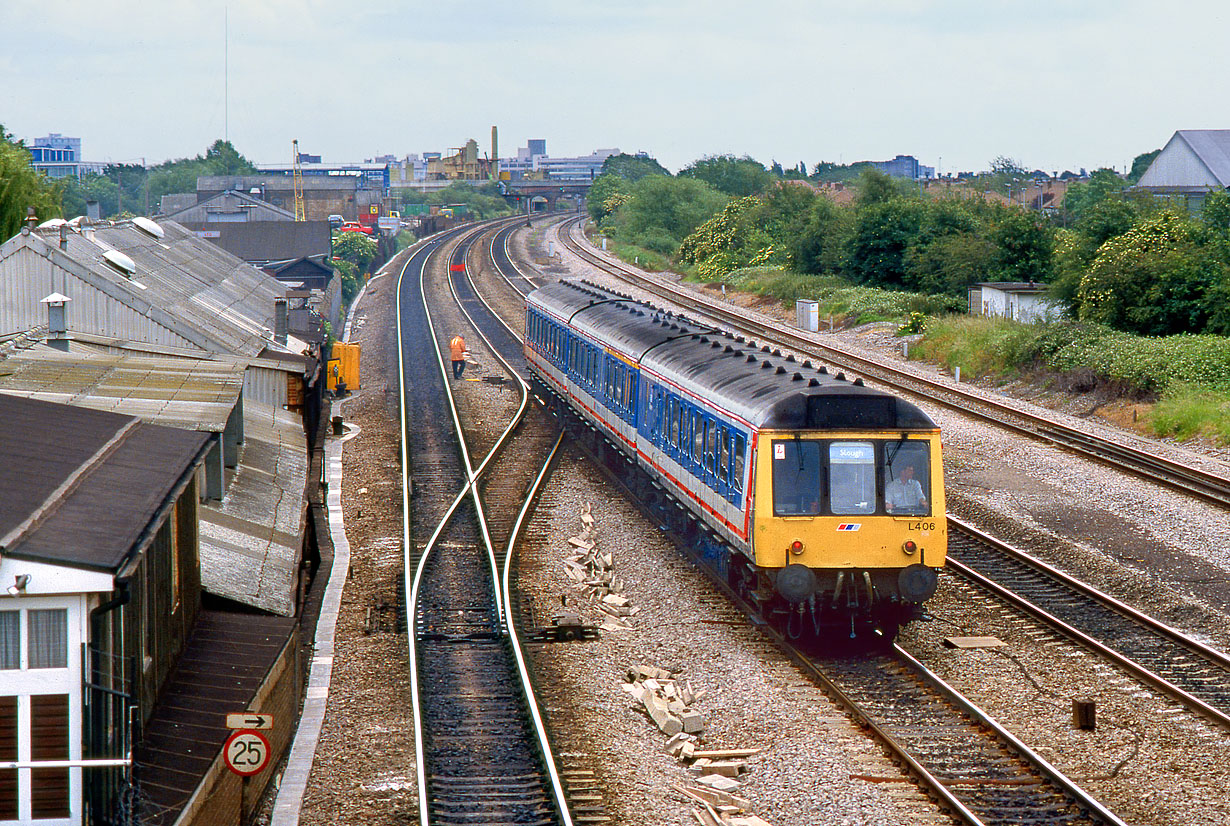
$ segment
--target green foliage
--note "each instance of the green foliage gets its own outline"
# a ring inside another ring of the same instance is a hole
[[[1230,444],[1230,391],[1208,391],[1186,385],[1175,385],[1168,388],[1147,416],[1146,420],[1154,434],[1163,437],[1184,440],[1195,438],[1206,438],[1224,445]]]
[[[843,270],[846,250],[854,229],[854,211],[847,208],[839,208],[829,197],[817,196],[806,211],[797,216],[784,243],[789,268],[801,273],[818,274],[835,274]]]
[[[349,305],[357,294],[362,284],[359,268],[349,261],[335,259],[332,264],[339,274],[341,280],[343,304]]]
[[[400,203],[404,205],[421,204],[436,206],[463,204],[467,206],[469,214],[477,220],[481,220],[513,214],[516,210],[506,202],[495,184],[487,183],[477,186],[461,181],[453,181],[448,187],[432,192],[421,192],[414,190],[403,190],[400,195]]]
[[[1135,184],[1145,172],[1160,153],[1161,148],[1135,156],[1128,175],[1129,183]]]
[[[857,187],[858,191],[856,202],[860,208],[865,208],[890,201],[902,195],[904,191],[902,182],[888,175],[876,167],[865,166],[860,173]]]
[[[1008,209],[1003,211],[992,233],[992,240],[997,249],[993,264],[1000,277],[1005,281],[1036,282],[1047,283],[1051,274],[1053,235],[1051,228],[1036,215],[1022,210]]]
[[[677,258],[682,262],[696,265],[697,273],[709,280],[717,280],[734,270],[742,267],[782,262],[785,252],[775,247],[775,238],[767,229],[761,215],[768,212],[768,205],[757,198],[750,196],[729,201],[720,213],[699,226],[678,248]]]
[[[1080,318],[1105,324],[1116,329],[1147,335],[1166,335],[1205,329],[1210,320],[1210,285],[1223,285],[1230,277],[1225,259],[1220,255],[1218,247],[1204,243],[1202,227],[1187,217],[1173,213],[1161,213],[1137,223],[1131,230],[1104,243],[1081,281],[1077,294]]]
[[[21,141],[12,141],[12,136],[0,126],[0,242],[8,239],[19,232],[26,219],[28,208],[33,207],[39,223],[48,219],[61,216],[61,193],[60,186],[48,180],[46,176],[31,167],[32,157]]]
[[[911,247],[905,257],[906,282],[913,288],[926,292],[944,293],[956,296],[964,294],[968,287],[976,283],[994,280],[996,275],[992,265],[997,253],[995,242],[976,232],[956,232],[936,239],[927,245]]]
[[[604,227],[610,227],[621,242],[636,245],[646,245],[643,239],[650,239],[660,252],[669,238],[672,253],[682,240],[725,206],[727,198],[702,181],[689,178],[649,175],[630,185],[627,192],[627,199],[604,221]]]
[[[623,202],[619,199],[612,200],[614,196],[625,195],[629,184],[628,179],[616,174],[605,173],[594,179],[586,199],[586,206],[590,217],[599,222],[616,209]]]
[[[653,158],[637,156],[622,153],[610,156],[604,161],[600,174],[616,176],[630,182],[635,182],[648,175],[670,175],[669,171]]]
[[[1078,222],[1097,204],[1109,198],[1120,196],[1128,184],[1113,169],[1101,168],[1092,173],[1088,182],[1072,184],[1068,188],[1064,197],[1064,209],[1073,221]]]
[[[338,233],[333,243],[333,255],[335,259],[340,259],[353,265],[358,272],[363,272],[374,259],[378,253],[378,245],[375,240],[360,232]]]
[[[885,290],[853,285],[839,277],[805,274],[777,268],[750,267],[733,271],[724,279],[725,283],[736,289],[778,299],[785,305],[792,308],[798,299],[817,300],[822,316],[858,323],[889,319],[902,319],[915,312],[936,316],[963,308],[963,302],[947,296]]]
[[[747,156],[736,159],[732,154],[719,156],[708,156],[691,164],[679,172],[680,178],[692,178],[706,183],[717,191],[735,197],[744,197],[758,194],[768,189],[774,182],[774,177],[762,164]]]
[[[849,249],[847,272],[853,281],[870,286],[883,287],[900,287],[905,285],[905,260],[908,249],[919,233],[926,207],[919,201],[894,198],[870,202],[858,211],[854,233]]]
[[[1031,369],[1045,369],[1069,376],[1077,387],[1088,387],[1097,381],[1111,382],[1139,394],[1156,394],[1185,384],[1206,391],[1230,391],[1230,339],[1211,335],[1181,335],[1162,338],[1142,337],[1113,330],[1103,325],[1071,321],[1025,324],[1005,319],[974,316],[954,316],[930,320],[925,327],[924,340],[910,350],[912,355],[955,366],[959,364],[974,375],[1004,376]]]
[[[911,312],[906,321],[899,325],[897,331],[899,335],[911,335],[919,333],[923,331],[928,317],[924,313],[918,312]]]

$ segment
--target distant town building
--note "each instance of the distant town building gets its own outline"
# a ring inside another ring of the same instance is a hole
[[[927,179],[935,177],[935,167],[921,165],[913,155],[897,155],[894,159],[887,161],[873,161],[867,162],[891,177],[903,178],[912,180]]]
[[[546,154],[546,139],[530,139],[526,146],[518,149],[516,158],[500,158],[501,179],[511,181],[538,179],[569,181],[591,180],[599,175],[607,158],[620,153],[618,148],[597,149],[588,156],[552,158]]]
[[[82,142],[80,138],[62,135],[58,133],[51,133],[45,136],[33,139],[27,146],[32,156],[32,168],[43,172],[50,178],[57,179],[69,177],[80,177],[86,173],[101,174],[105,165],[101,163],[83,161],[81,152]]]
[[[1180,130],[1175,133],[1138,181],[1136,188],[1158,195],[1172,196],[1185,202],[1189,209],[1198,210],[1209,191],[1230,189],[1230,130]]]

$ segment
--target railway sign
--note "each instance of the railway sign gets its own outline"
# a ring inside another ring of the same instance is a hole
[[[274,719],[272,714],[262,714],[251,712],[243,712],[241,713],[229,713],[226,717],[226,728],[234,730],[244,729],[251,730],[269,730],[273,728]]]
[[[266,738],[256,730],[238,730],[231,734],[224,745],[224,758],[228,767],[234,773],[244,777],[255,775],[268,765],[270,754],[270,747]]]

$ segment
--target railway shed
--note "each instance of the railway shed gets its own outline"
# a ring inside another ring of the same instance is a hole
[[[215,786],[230,780],[216,757],[226,734],[225,713],[277,707],[285,725],[271,740],[279,752],[289,740],[290,724],[298,708],[302,662],[298,659],[300,597],[306,588],[304,559],[315,555],[313,531],[308,530],[307,447],[301,423],[288,411],[243,401],[243,365],[237,362],[90,352],[66,353],[44,345],[9,354],[0,364],[0,397],[15,395],[137,415],[146,420],[201,434],[208,440],[197,477],[199,498],[196,523],[200,582],[206,607],[184,650],[184,655],[137,739],[134,788],[159,814],[157,822],[172,822],[191,803],[203,781]],[[216,809],[207,807],[199,813],[205,822],[220,822]]]
[[[171,223],[160,225],[142,220],[76,228],[61,224],[27,230],[0,246],[0,398],[18,397],[126,414],[203,440],[204,452],[193,477],[192,568],[201,605],[198,621],[186,630],[174,669],[160,676],[153,710],[135,723],[129,743],[135,760],[106,804],[123,805],[149,823],[238,823],[251,812],[272,772],[243,781],[224,767],[225,714],[261,710],[276,714],[277,727],[268,733],[274,763],[289,742],[301,695],[303,668],[300,628],[313,560],[330,552],[320,548],[322,458],[318,457],[324,399],[318,350],[289,334],[283,284]],[[119,814],[94,807],[73,823],[111,822]]]
[[[125,764],[143,724],[152,717],[159,689],[176,666],[200,610],[197,519],[197,473],[211,440],[207,434],[146,424],[135,417],[0,394],[0,415],[6,423],[6,437],[0,441],[0,555],[0,673],[0,729],[5,759],[20,767],[0,769],[0,820],[29,822],[44,817],[78,824],[114,808],[130,785],[132,768]],[[36,765],[48,761],[69,761],[49,768]]]

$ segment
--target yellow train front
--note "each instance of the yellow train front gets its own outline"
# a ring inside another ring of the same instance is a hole
[[[749,554],[731,557],[730,584],[762,605],[765,615],[776,617],[792,636],[828,636],[847,631],[851,637],[874,633],[892,639],[901,625],[920,616],[925,603],[937,590],[937,572],[945,563],[947,543],[940,432],[918,409],[888,395],[853,387],[827,387],[827,412],[822,418],[813,409],[812,421],[801,429],[774,429],[772,426],[758,430],[755,449],[752,541]],[[875,427],[850,427],[862,407],[863,419],[873,419]],[[878,408],[878,415],[865,416],[868,405]]]
[[[933,596],[945,558],[947,537],[939,428],[912,403],[757,344],[590,284],[559,281],[528,295],[525,352],[528,365],[542,391],[562,401],[602,437],[597,449],[615,448],[644,472],[628,483],[664,525],[689,541],[739,591],[756,602],[765,617],[795,636],[840,637],[875,633],[891,639],[902,624],[921,615],[924,602]]]

